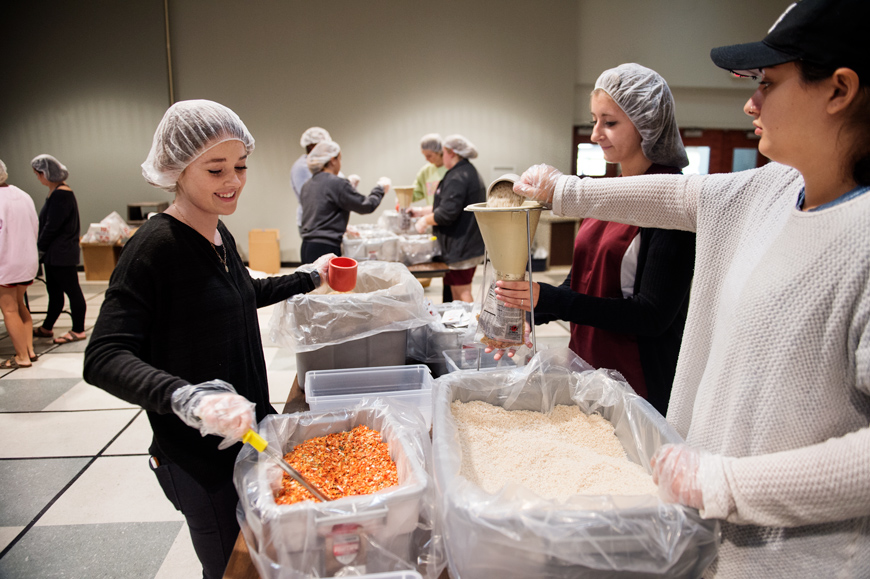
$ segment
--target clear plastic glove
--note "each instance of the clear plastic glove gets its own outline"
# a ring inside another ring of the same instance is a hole
[[[522,174],[519,180],[514,183],[513,189],[514,193],[547,205],[552,205],[553,198],[557,180],[563,175],[560,171],[553,167],[545,164],[539,164],[531,167]]]
[[[433,213],[433,206],[417,206],[408,208],[410,213],[411,213],[412,217],[416,217],[418,218]]]
[[[328,253],[316,259],[314,263],[312,264],[314,269],[319,275],[320,284],[315,285],[318,287],[323,284],[328,283],[328,277],[329,263],[332,258],[337,256],[333,253]]]
[[[255,404],[237,394],[232,385],[220,380],[213,380],[205,383],[184,386],[173,392],[171,399],[172,410],[188,425],[199,430],[202,436],[213,434],[224,438],[217,448],[224,449],[240,441],[243,435],[255,425]]]
[[[415,222],[414,227],[418,234],[424,234],[428,228],[428,224],[426,218],[420,218]]]
[[[356,174],[351,174],[353,175],[348,176],[347,181],[352,185],[354,189],[357,189],[360,182],[360,176]]]
[[[383,188],[385,194],[388,193],[391,187],[391,179],[387,177],[382,177],[378,179],[377,184]]]
[[[704,452],[684,444],[666,444],[661,447],[651,460],[653,481],[658,485],[659,495],[665,502],[674,502],[698,509],[703,509],[703,497],[699,474],[701,458]]]

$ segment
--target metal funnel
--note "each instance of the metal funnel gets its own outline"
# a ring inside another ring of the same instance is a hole
[[[408,209],[412,203],[414,187],[393,187],[396,193],[400,209]]]
[[[486,203],[478,203],[467,206],[464,210],[473,212],[485,243],[488,255],[497,273],[498,280],[524,280],[529,253],[528,244],[534,237],[542,208],[537,202],[527,200],[520,207],[487,207]]]

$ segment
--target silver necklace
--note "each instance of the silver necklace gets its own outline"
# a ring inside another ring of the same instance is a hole
[[[209,242],[211,246],[218,258],[221,264],[223,265],[226,272],[229,273],[227,262],[227,254],[225,246],[222,243],[221,247],[223,254],[218,253],[216,245],[212,242]],[[189,221],[183,213],[177,203],[173,203],[173,205],[176,209],[181,217],[183,222],[189,226],[193,227],[192,226]]]

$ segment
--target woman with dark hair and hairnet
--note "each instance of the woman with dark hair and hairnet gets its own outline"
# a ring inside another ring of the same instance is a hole
[[[711,58],[718,67],[759,81],[744,106],[759,139],[759,151],[773,161],[755,169],[728,174],[643,176],[624,179],[579,179],[542,164],[526,170],[513,191],[551,205],[555,214],[610,219],[698,232],[691,305],[667,420],[687,443],[663,446],[652,459],[652,473],[662,499],[696,508],[704,519],[721,519],[722,541],[717,559],[703,577],[731,578],[790,577],[870,577],[870,294],[870,56],[864,35],[870,16],[870,3],[865,0],[803,0],[789,5],[761,41],[712,49]]]
[[[571,322],[570,349],[593,366],[617,369],[640,396],[644,396],[661,414],[666,414],[686,318],[693,270],[695,237],[691,232],[651,228],[586,218],[581,224],[575,242],[572,267],[566,280],[558,288],[542,283],[534,283],[535,323],[544,323],[558,319]],[[607,162],[620,164],[622,176],[677,173],[689,163],[676,125],[674,99],[665,80],[653,70],[631,63],[605,71],[598,78],[590,100],[594,126],[591,140],[600,146]],[[529,285],[524,282],[498,281],[497,295],[510,306],[530,310]]]
[[[66,182],[70,173],[63,164],[51,155],[43,154],[32,159],[31,165],[39,182],[50,190],[39,215],[38,250],[43,253],[41,261],[44,265],[48,298],[48,310],[41,326],[34,329],[33,337],[54,337],[52,329],[64,306],[64,293],[69,298],[72,321],[72,329],[62,336],[55,338],[53,343],[62,344],[86,339],[85,328],[86,302],[79,283],[77,269],[80,259],[80,218],[75,195]]]
[[[476,147],[463,135],[456,134],[446,137],[442,144],[443,161],[447,171],[436,189],[432,206],[413,208],[412,214],[421,218],[414,224],[418,233],[423,233],[431,226],[438,239],[441,255],[449,270],[443,279],[446,303],[448,290],[453,301],[473,302],[472,281],[476,266],[483,262],[485,248],[479,228],[473,214],[464,210],[468,205],[485,201],[485,187],[479,174],[470,160],[479,156]]]
[[[154,434],[150,452],[150,465],[170,502],[185,516],[205,578],[219,578],[223,574],[239,531],[235,510],[238,498],[231,478],[242,435],[259,420],[275,412],[270,403],[257,309],[317,288],[326,279],[328,256],[290,275],[253,280],[237,252],[234,239],[219,217],[234,213],[246,182],[248,155],[254,150],[254,139],[235,112],[210,100],[181,101],[168,109],[158,127],[141,173],[149,183],[176,195],[168,210],[149,219],[128,242],[113,274],[84,359],[85,380],[146,410]]]

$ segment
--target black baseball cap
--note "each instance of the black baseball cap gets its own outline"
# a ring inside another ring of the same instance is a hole
[[[870,0],[799,0],[788,7],[769,30],[763,41],[713,48],[710,57],[717,66],[743,76],[759,77],[760,69],[798,60],[833,68],[846,67],[855,71],[862,80],[870,80],[870,49],[866,44],[865,36],[870,18]]]

